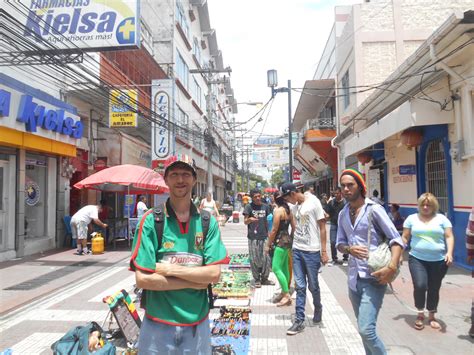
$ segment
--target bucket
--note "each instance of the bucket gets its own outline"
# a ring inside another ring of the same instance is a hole
[[[239,223],[240,215],[239,211],[233,211],[232,214],[233,223]]]

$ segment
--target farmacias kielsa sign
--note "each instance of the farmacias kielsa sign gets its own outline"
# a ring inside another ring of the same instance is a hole
[[[44,41],[58,49],[72,49],[95,50],[107,48],[138,48],[140,41],[140,27],[139,0],[20,0],[15,7],[9,7],[7,11],[18,12],[14,16],[19,19],[24,19],[24,36],[32,38],[37,41],[40,47]]]

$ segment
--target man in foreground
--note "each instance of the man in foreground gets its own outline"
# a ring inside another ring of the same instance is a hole
[[[216,219],[210,215],[209,231],[204,239],[200,214],[191,200],[192,189],[196,182],[196,172],[189,156],[183,155],[179,157],[172,157],[167,161],[164,176],[165,181],[169,188],[169,198],[166,202],[163,213],[163,232],[160,244],[155,225],[155,217],[152,210],[145,213],[136,232],[130,264],[136,275],[137,286],[144,289],[144,297],[142,306],[145,310],[145,316],[141,328],[138,349],[141,354],[183,353],[211,354],[210,331],[208,316],[209,308],[207,289],[208,284],[220,280],[220,264],[228,262],[226,250],[222,242]]]
[[[355,169],[346,169],[341,173],[340,184],[344,197],[348,203],[339,214],[336,246],[341,253],[350,254],[348,278],[349,288],[349,295],[358,324],[359,333],[362,339],[366,354],[378,355],[387,353],[383,343],[376,333],[376,322],[383,300],[387,285],[393,279],[398,267],[398,262],[405,244],[382,206],[366,197],[366,187],[363,176]],[[369,248],[374,251],[382,239],[382,233],[390,240],[391,253],[392,255],[390,264],[375,272],[371,272],[368,267]],[[370,245],[368,245],[368,231],[370,227],[371,232]],[[372,218],[372,223],[368,222],[370,213]]]

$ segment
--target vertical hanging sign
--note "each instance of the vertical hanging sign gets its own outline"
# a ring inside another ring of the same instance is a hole
[[[153,123],[152,124],[152,168],[162,173],[163,164],[170,154],[171,148],[171,141],[169,125],[171,114],[171,109],[173,101],[173,81],[169,79],[163,79],[159,80],[152,80],[152,87],[153,110],[156,115]]]

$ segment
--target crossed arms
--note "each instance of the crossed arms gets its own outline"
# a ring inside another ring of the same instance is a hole
[[[220,265],[209,265],[194,267],[189,267],[175,264],[161,263],[156,263],[156,268],[154,273],[150,273],[137,269],[135,273],[137,287],[148,290],[159,291],[178,290],[187,288],[196,289],[206,289],[208,284],[218,281],[221,273]]]

